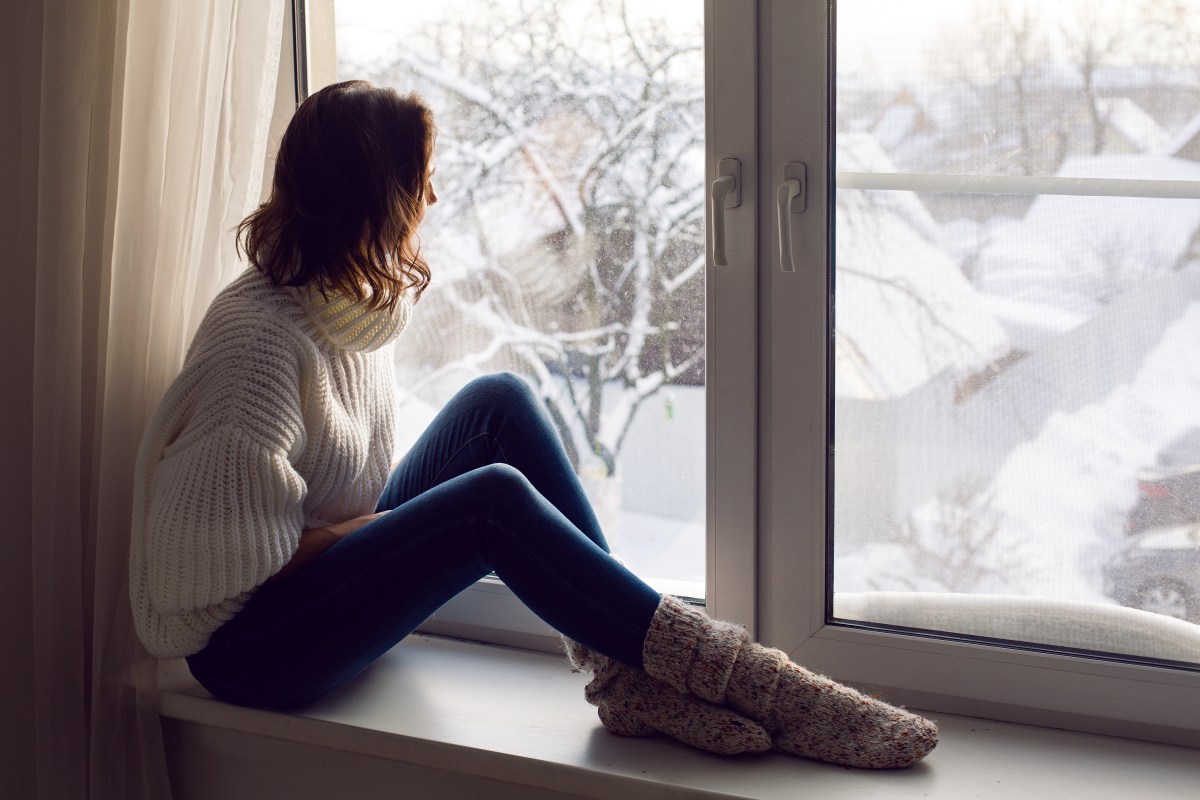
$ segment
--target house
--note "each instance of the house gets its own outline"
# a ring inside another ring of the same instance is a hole
[[[1079,155],[1158,153],[1168,144],[1168,134],[1155,119],[1129,97],[1103,97],[1096,99],[1095,110],[1101,125],[1099,153],[1095,149],[1096,129],[1091,104],[1081,104],[1067,117],[1062,135],[1064,156]]]
[[[1200,162],[1200,111],[1194,116],[1165,143],[1163,150],[1168,156],[1194,162]]]
[[[989,242],[982,248],[975,266],[974,282],[985,294],[1049,307],[1086,318],[1110,301],[1119,292],[1144,278],[1182,269],[1193,261],[1194,240],[1200,227],[1200,201],[1148,198],[1045,195],[1037,197],[1024,217],[990,230]],[[1057,172],[1058,177],[1145,180],[1200,180],[1200,162],[1168,156],[1147,154],[1136,158],[1112,154],[1069,157]]]
[[[962,381],[986,368],[1010,350],[1008,338],[986,309],[983,300],[963,275],[956,261],[938,244],[938,226],[921,201],[909,192],[839,192],[835,262],[838,294],[835,355],[838,363],[836,397],[882,400],[897,399],[947,373],[953,381]],[[897,170],[880,144],[868,133],[850,133],[838,137],[838,161],[840,170],[889,173]]]
[[[870,121],[866,129],[876,138],[886,151],[892,152],[908,140],[914,138],[928,139],[937,129],[933,121],[917,98],[914,92],[908,89],[902,89],[886,105],[880,108],[874,119]]]

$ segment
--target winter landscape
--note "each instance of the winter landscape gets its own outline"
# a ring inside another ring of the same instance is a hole
[[[836,161],[839,175],[938,175],[912,191],[840,188],[835,195],[834,575],[836,592],[951,592],[1132,605],[1200,623],[1200,565],[1199,535],[1161,533],[1200,519],[1184,499],[1144,524],[1143,512],[1200,462],[1183,444],[1200,425],[1200,199],[1200,153],[1200,21],[1195,3],[1173,0],[955,3],[952,26],[931,13],[919,37],[899,46],[865,1],[848,3],[838,34]],[[405,434],[410,441],[449,394],[478,373],[508,368],[526,377],[542,396],[617,546],[632,566],[671,592],[701,593],[704,579],[704,110],[701,4],[671,3],[669,19],[612,2],[510,2],[491,7],[486,21],[449,2],[398,19],[374,3],[338,0],[339,73],[421,92],[438,112],[437,184],[441,201],[423,231],[423,247],[436,278],[396,353]],[[985,178],[1054,179],[1027,193],[1018,179],[993,192]]]

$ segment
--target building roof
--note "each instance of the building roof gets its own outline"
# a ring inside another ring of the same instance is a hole
[[[838,192],[836,234],[836,394],[841,397],[884,399],[899,397],[946,373],[959,381],[987,367],[1010,350],[1008,338],[949,253],[938,244],[938,226],[917,197],[911,193],[849,190]],[[838,140],[838,168],[853,171],[895,172],[895,168],[876,140],[864,133],[841,135]]]

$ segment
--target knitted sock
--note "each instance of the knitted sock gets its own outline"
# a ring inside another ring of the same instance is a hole
[[[585,696],[588,702],[597,707],[600,720],[609,731],[623,736],[648,736],[661,733],[703,750],[724,755],[771,750],[771,737],[760,725],[725,708],[708,703],[656,681],[641,670],[629,667],[564,637],[568,658],[576,668],[593,672],[594,677],[585,688]]]
[[[664,597],[652,621],[644,646],[643,658],[646,672],[679,691],[689,691],[710,703],[721,703],[758,722],[775,736],[772,749],[839,764],[865,768],[894,768],[908,766],[923,758],[937,743],[937,727],[930,721],[867,696],[793,663],[784,652],[752,643],[744,629],[732,623],[718,621],[670,596]]]

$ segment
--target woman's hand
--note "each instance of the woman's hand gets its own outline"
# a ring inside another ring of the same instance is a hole
[[[337,539],[349,535],[373,521],[390,513],[389,511],[384,511],[361,516],[329,526],[325,529],[331,531]],[[305,533],[310,532],[305,530],[302,534],[302,540]],[[323,530],[321,529],[309,529],[312,530]]]
[[[340,539],[353,533],[366,525],[390,512],[386,511],[357,517],[334,525],[302,530],[298,550],[281,570],[266,581],[268,584],[295,573],[307,565]]]

